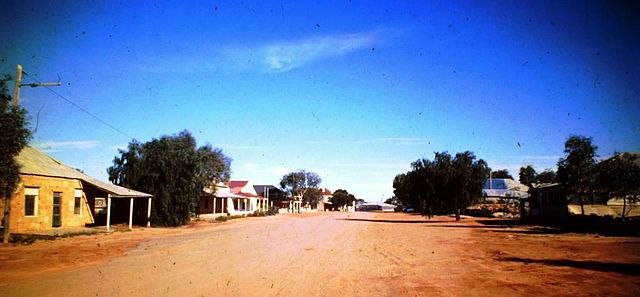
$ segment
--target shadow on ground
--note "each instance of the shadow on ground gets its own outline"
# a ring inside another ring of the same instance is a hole
[[[409,224],[419,224],[440,223],[444,223],[449,222],[451,221],[433,220],[428,220],[430,221],[422,220],[396,220],[374,219],[361,219],[351,218],[347,218],[345,219],[340,219],[338,220],[351,221],[369,222],[376,223],[388,223]]]
[[[579,261],[563,259],[534,259],[515,257],[505,257],[498,260],[505,261],[518,262],[526,264],[539,264],[551,266],[560,266],[591,270],[605,272],[615,272],[628,275],[640,275],[640,264],[626,263],[613,263],[593,261]]]
[[[557,235],[571,233],[596,234],[603,236],[624,236],[639,237],[640,233],[637,228],[630,227],[610,226],[607,225],[601,226],[561,224],[551,224],[535,223],[524,221],[517,219],[476,219],[477,224],[464,224],[464,222],[457,222],[450,220],[400,220],[378,219],[345,218],[339,220],[378,223],[413,224],[422,224],[426,227],[431,228],[457,228],[480,229],[486,229],[491,232],[520,234],[527,235]]]

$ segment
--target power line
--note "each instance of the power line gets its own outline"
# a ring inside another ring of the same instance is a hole
[[[137,139],[129,135],[121,130],[110,124],[96,115],[90,112],[74,102],[63,95],[57,92],[48,86],[45,85],[44,87],[62,99],[66,101],[72,105],[88,115],[98,121],[115,131],[131,139],[135,140]],[[35,81],[39,83],[41,83],[39,80],[31,76],[30,75],[23,71],[23,75],[24,74]]]

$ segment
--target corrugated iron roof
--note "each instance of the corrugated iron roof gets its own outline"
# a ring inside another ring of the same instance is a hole
[[[26,146],[16,158],[17,162],[21,165],[20,174],[45,176],[75,179],[79,179],[107,192],[114,198],[135,198],[152,197],[152,195],[111,184],[98,180],[83,173],[64,164],[41,151],[31,146]]]
[[[528,191],[529,187],[511,179],[505,178],[496,178],[492,179],[487,179],[483,190],[483,194],[488,197],[518,198],[525,198],[529,196]]]

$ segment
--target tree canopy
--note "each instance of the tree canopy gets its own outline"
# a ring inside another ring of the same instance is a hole
[[[521,167],[519,171],[519,181],[520,183],[530,187],[535,181],[536,176],[536,172],[534,168],[530,165],[525,166],[527,167]]]
[[[555,183],[556,181],[556,173],[551,169],[547,169],[543,171],[536,175],[535,179],[536,183]]]
[[[530,165],[520,168],[519,175],[519,182],[530,187],[534,183],[556,183],[556,175],[554,171],[550,169],[547,169],[539,173],[536,172],[534,168]]]
[[[344,206],[350,206],[355,200],[356,202],[356,197],[353,195],[348,193],[348,191],[343,189],[339,189],[333,192],[331,199],[330,197],[330,202],[332,202],[334,208],[338,208]]]
[[[483,185],[490,171],[485,161],[481,159],[477,160],[473,152],[467,152],[457,153],[454,158],[447,152],[435,153],[433,161],[426,159],[419,159],[411,164],[412,170],[406,173],[397,175],[393,180],[394,194],[399,204],[405,207],[411,207],[430,217],[430,215],[455,212],[457,220],[459,220],[460,210],[468,206],[481,196]]]
[[[495,178],[504,178],[513,179],[513,177],[512,177],[507,169],[499,169],[501,170],[492,171],[492,177]]]
[[[8,91],[7,82],[12,79],[10,75],[5,75],[0,81],[0,183],[0,198],[5,199],[3,217],[4,234],[3,237],[4,242],[7,242],[10,234],[8,226],[9,222],[10,204],[10,200],[12,195],[16,189],[19,182],[19,165],[15,159],[17,156],[27,144],[31,136],[31,132],[28,128],[28,123],[25,110],[18,106],[12,106],[11,102],[12,98]]]
[[[597,165],[596,174],[596,187],[598,192],[603,194],[609,198],[617,197],[623,199],[623,205],[622,218],[625,218],[627,207],[627,201],[634,203],[640,201],[640,155],[626,153],[624,154],[616,153],[613,157],[602,162]]]
[[[592,142],[592,138],[582,136],[572,135],[566,141],[564,147],[565,156],[558,161],[557,180],[564,184],[569,193],[576,195],[580,202],[582,214],[584,214],[584,204],[586,197],[592,194],[595,175],[596,154],[597,148]]]
[[[280,185],[282,189],[291,199],[303,201],[307,203],[314,203],[319,201],[322,197],[321,191],[319,189],[322,180],[318,174],[312,171],[300,170],[287,173],[281,178]]]
[[[152,224],[164,226],[178,226],[186,223],[194,212],[203,188],[217,182],[228,181],[230,174],[230,165],[231,159],[225,156],[220,149],[214,149],[209,144],[196,149],[196,142],[193,136],[186,130],[177,135],[169,136],[163,136],[143,144],[136,141],[130,143],[127,150],[119,150],[120,156],[114,158],[113,165],[107,169],[110,181],[116,184],[149,193],[154,195],[151,218]]]

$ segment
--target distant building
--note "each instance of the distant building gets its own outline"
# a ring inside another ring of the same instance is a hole
[[[356,207],[356,211],[375,211],[392,212],[395,210],[396,206],[394,205],[381,202],[363,202],[365,203],[356,204],[355,209]]]
[[[528,191],[529,187],[520,183],[509,178],[494,178],[486,180],[482,191],[483,193],[483,197],[485,201],[496,202],[500,200],[515,200],[528,197],[529,195]]]
[[[286,193],[277,187],[273,185],[253,185],[254,189],[256,193],[260,196],[267,198],[270,202],[270,206],[281,208],[280,203],[284,200],[286,200]]]
[[[553,183],[549,184],[532,184],[531,194],[529,197],[525,197],[520,200],[521,218],[530,217],[535,217],[558,218],[564,217],[569,214],[568,209],[569,201],[568,196],[563,186],[558,183]]]
[[[322,200],[318,203],[317,209],[320,211],[324,211],[331,210],[332,208],[332,204],[331,200],[332,196],[332,193],[328,188],[324,187],[320,188],[322,196]]]
[[[250,182],[246,181],[230,181],[226,183],[222,183],[210,188],[204,189],[198,204],[197,211],[197,216],[210,216],[214,217],[224,215],[246,215],[251,214],[257,211],[267,211],[269,203],[267,198],[257,194],[253,186]]]

